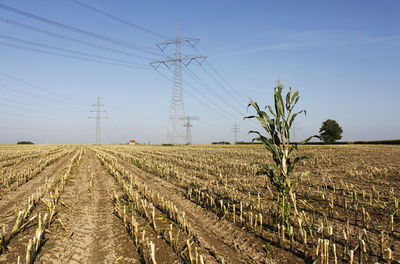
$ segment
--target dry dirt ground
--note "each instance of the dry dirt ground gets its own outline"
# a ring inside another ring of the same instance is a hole
[[[100,163],[93,151],[87,148],[83,153],[79,166],[73,170],[70,179],[66,185],[58,206],[56,217],[46,233],[45,240],[34,263],[144,263],[121,221],[114,215],[111,197],[112,192],[121,193],[121,189],[115,180]],[[192,203],[184,198],[183,190],[178,187],[151,174],[145,172],[132,165],[120,160],[129,172],[148,184],[153,189],[173,201],[179,209],[186,212],[188,220],[198,235],[199,243],[210,252],[209,256],[204,256],[205,263],[216,263],[224,261],[224,263],[275,263],[266,256],[263,243],[235,225],[225,221],[220,221],[216,215],[207,212],[197,205]],[[18,208],[37,187],[44,184],[45,180],[53,175],[62,174],[67,168],[69,162],[75,151],[47,167],[34,178],[13,191],[2,192],[0,196],[0,223],[4,223],[9,231],[15,221]],[[0,255],[0,263],[16,263],[19,256],[23,264],[29,239],[34,235],[36,224],[32,223],[10,240],[7,245],[7,249]],[[156,257],[159,263],[184,263],[177,253],[173,252],[165,241],[161,239],[159,234],[148,234],[158,243]],[[45,207],[40,204],[34,209],[33,215],[45,211]]]
[[[54,219],[45,233],[45,238],[38,251],[34,263],[151,263],[132,240],[132,236],[114,212],[113,193],[123,198],[124,194],[120,183],[110,173],[97,156],[94,148],[86,146],[73,146],[73,151],[48,166],[32,179],[13,190],[0,188],[0,227],[5,224],[7,242],[3,251],[0,251],[0,263],[16,263],[19,257],[21,263],[25,263],[26,248],[37,227],[37,221],[34,220],[15,236],[7,238],[7,233],[13,227],[18,211],[31,194],[49,178],[65,173],[73,156],[81,150],[81,161],[74,166],[58,202]],[[273,243],[273,235],[267,239],[268,235],[264,234],[260,235],[254,234],[204,208],[185,197],[185,187],[145,171],[116,155],[109,153],[124,168],[124,172],[136,178],[139,184],[146,184],[152,191],[172,201],[179,211],[184,211],[188,222],[192,229],[205,263],[307,263],[311,261],[293,250],[283,249]],[[158,263],[190,263],[183,254],[185,247],[181,248],[181,253],[172,247],[161,231],[156,231],[142,215],[131,213],[155,245],[155,256]],[[168,230],[169,225],[177,225],[159,210],[155,210],[156,220],[159,230]],[[39,203],[33,210],[32,215],[44,214],[46,210],[45,204]],[[21,168],[27,166],[27,162],[21,162]],[[31,159],[28,163],[38,162],[38,159]],[[198,259],[192,263],[201,263]],[[395,179],[396,185],[399,179]]]

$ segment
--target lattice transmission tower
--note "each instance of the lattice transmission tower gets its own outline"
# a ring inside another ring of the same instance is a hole
[[[194,38],[184,38],[180,36],[179,29],[179,20],[177,20],[176,31],[176,38],[157,44],[157,45],[163,53],[167,46],[171,45],[175,45],[174,57],[167,57],[167,58],[151,62],[150,64],[157,70],[160,65],[163,65],[169,69],[173,66],[173,75],[171,97],[167,130],[167,141],[172,144],[183,143],[185,138],[184,121],[186,117],[184,107],[183,87],[182,76],[182,64],[186,67],[193,61],[195,61],[201,65],[207,57],[205,56],[200,56],[186,55],[181,53],[181,48],[182,44],[187,44],[194,48],[200,39]]]
[[[97,97],[97,104],[93,104],[92,106],[96,106],[96,110],[92,110],[89,112],[95,112],[96,114],[96,116],[94,117],[88,117],[89,119],[94,118],[96,118],[96,144],[101,144],[101,129],[100,122],[101,118],[106,118],[108,117],[101,116],[101,112],[106,112],[103,110],[101,110],[101,107],[105,105],[104,104],[100,104],[100,97]]]
[[[183,118],[185,121],[183,126],[186,127],[186,144],[191,144],[192,140],[191,131],[191,127],[193,127],[191,120],[199,120],[199,118],[194,116],[187,116]]]
[[[238,133],[240,130],[240,124],[239,126],[236,122],[234,125],[233,124],[231,130],[234,134],[234,140],[233,144],[236,144],[238,141]]]

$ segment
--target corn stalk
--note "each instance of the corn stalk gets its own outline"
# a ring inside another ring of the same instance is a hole
[[[298,144],[303,144],[309,141],[313,137],[310,137],[299,143],[290,143],[290,129],[296,117],[306,111],[302,110],[292,114],[293,109],[299,100],[298,91],[293,93],[292,89],[287,93],[285,103],[282,96],[283,85],[278,84],[274,89],[274,96],[275,112],[271,106],[267,106],[269,113],[260,109],[257,103],[252,100],[247,107],[252,106],[256,111],[257,115],[249,116],[244,118],[255,118],[259,121],[266,132],[267,136],[262,135],[259,131],[248,131],[259,136],[252,140],[261,142],[272,155],[274,164],[270,165],[260,162],[256,163],[261,167],[259,174],[267,175],[269,179],[278,192],[279,209],[277,213],[281,215],[282,224],[289,228],[290,224],[289,222],[291,205],[295,205],[292,192],[294,187],[299,181],[301,177],[306,176],[309,172],[302,172],[295,180],[290,177],[296,165],[301,161],[309,157],[308,155],[293,157],[294,150],[297,150]]]

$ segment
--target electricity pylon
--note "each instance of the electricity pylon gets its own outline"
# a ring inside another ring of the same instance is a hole
[[[174,57],[169,57],[149,63],[154,67],[155,71],[161,64],[170,69],[173,64],[173,76],[171,98],[168,123],[167,128],[167,139],[171,144],[182,143],[184,138],[184,133],[182,123],[185,118],[182,77],[182,64],[186,67],[193,61],[195,61],[201,65],[207,57],[201,56],[185,55],[181,53],[181,48],[182,44],[189,44],[193,49],[200,39],[192,38],[181,38],[179,32],[179,20],[177,20],[176,31],[176,38],[157,44],[157,45],[163,53],[167,46],[171,45],[175,45],[175,50]]]
[[[194,120],[199,120],[199,118],[194,116],[187,116],[183,118],[181,118],[185,120],[185,124],[184,122],[183,126],[186,127],[186,142],[187,144],[191,144],[192,139],[191,132],[191,127],[193,127],[192,123],[189,121]]]
[[[237,142],[237,134],[240,130],[240,126],[236,123],[232,126],[231,132],[235,133],[234,134],[234,140],[233,144],[236,144]]]
[[[97,97],[97,104],[93,104],[92,106],[96,106],[96,110],[92,110],[89,112],[94,112],[96,113],[96,117],[88,117],[89,119],[94,118],[96,118],[96,144],[101,144],[101,129],[100,122],[101,118],[106,118],[108,117],[103,117],[101,116],[101,112],[106,112],[103,110],[101,110],[101,107],[105,105],[101,104],[100,103],[100,97]]]

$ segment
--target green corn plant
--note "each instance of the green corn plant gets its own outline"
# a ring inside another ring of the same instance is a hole
[[[299,91],[293,93],[292,86],[286,96],[285,102],[282,97],[283,85],[279,84],[274,89],[274,98],[275,110],[270,106],[265,107],[269,112],[263,111],[255,101],[251,100],[248,107],[252,106],[256,111],[257,115],[247,116],[245,118],[256,118],[267,133],[266,137],[257,131],[248,131],[259,136],[252,140],[261,142],[272,155],[274,163],[270,165],[261,162],[257,162],[260,168],[259,174],[267,175],[270,181],[278,193],[281,219],[283,224],[289,227],[289,221],[291,204],[289,200],[291,197],[294,204],[292,192],[294,187],[299,181],[301,177],[306,176],[309,172],[301,172],[298,177],[294,179],[291,176],[296,165],[301,161],[309,157],[309,155],[298,156],[294,157],[294,153],[297,149],[299,144],[303,144],[309,141],[313,136],[310,137],[299,143],[290,143],[290,129],[296,117],[302,113],[306,114],[305,109],[295,113],[292,112],[299,99]]]

